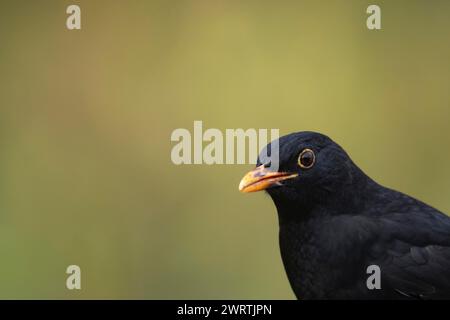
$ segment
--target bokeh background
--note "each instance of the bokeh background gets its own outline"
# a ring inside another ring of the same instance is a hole
[[[300,130],[315,130],[330,135],[350,153],[355,161],[378,182],[418,197],[445,212],[450,212],[450,1],[375,1],[382,9],[382,31],[369,31],[366,27],[366,9],[373,1],[222,1],[218,0],[172,1],[47,1],[1,0],[0,11],[0,298],[107,298],[140,299],[217,298],[294,299],[279,255],[277,217],[271,199],[263,193],[244,195],[236,190],[240,178],[252,165],[173,165],[170,159],[172,130],[180,127],[192,130],[193,120],[202,120],[205,128],[279,128],[281,135]],[[80,4],[82,12],[82,31],[68,31],[65,26],[67,5]],[[78,264],[82,271],[82,291],[66,290],[66,269],[69,264]]]

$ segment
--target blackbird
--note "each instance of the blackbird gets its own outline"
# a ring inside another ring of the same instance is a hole
[[[270,195],[277,209],[279,225],[279,242],[282,260],[291,286],[298,299],[450,299],[450,217],[426,204],[407,195],[380,185],[369,177],[355,164],[341,147],[325,135],[313,132],[297,132],[279,138],[279,166],[276,172],[271,169],[268,163],[261,163],[262,156],[258,158],[257,167],[243,178],[239,186],[241,192],[251,192],[264,190]],[[376,287],[370,285],[372,273],[369,265],[378,268],[380,284]],[[271,153],[270,143],[264,152]]]

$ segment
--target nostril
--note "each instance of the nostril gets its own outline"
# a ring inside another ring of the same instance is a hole
[[[254,176],[255,177],[261,177],[265,175],[265,172],[259,171],[255,173]]]

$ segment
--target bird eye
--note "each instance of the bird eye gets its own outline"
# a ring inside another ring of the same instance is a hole
[[[298,159],[298,163],[300,167],[304,169],[308,169],[312,167],[314,165],[315,161],[315,156],[314,152],[310,149],[304,149],[300,154]]]

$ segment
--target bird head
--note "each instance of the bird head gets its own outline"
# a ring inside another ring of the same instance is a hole
[[[261,162],[262,154],[270,154],[273,142],[268,144],[259,156],[255,169],[247,173],[242,179],[239,186],[240,191],[246,193],[264,190],[268,192],[278,207],[283,205],[288,206],[293,204],[297,207],[302,206],[312,207],[318,204],[323,204],[338,196],[339,201],[344,201],[344,197],[340,196],[346,193],[350,193],[358,188],[358,184],[367,177],[356,166],[342,148],[325,135],[313,132],[297,132],[278,138],[279,154],[279,163],[277,171],[272,170],[269,164]]]

